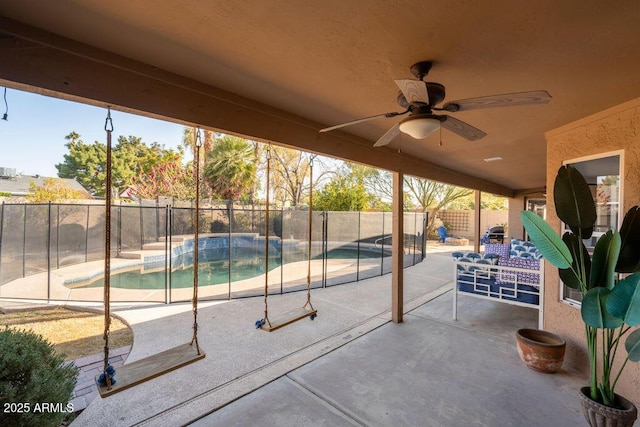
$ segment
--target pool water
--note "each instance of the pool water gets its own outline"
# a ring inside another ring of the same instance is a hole
[[[198,278],[199,286],[207,286],[220,285],[243,280],[262,275],[265,269],[264,256],[251,249],[234,248],[232,252],[231,261],[227,250],[211,249],[199,251]],[[174,266],[171,272],[165,272],[164,265],[158,267],[152,271],[139,270],[122,272],[112,271],[110,282],[111,288],[138,289],[163,289],[170,284],[171,289],[188,288],[193,287],[193,259],[192,254],[185,254],[181,258],[172,261]],[[354,249],[339,249],[327,251],[327,259],[357,259],[358,251]],[[307,260],[305,252],[292,252],[283,254],[283,264]],[[269,271],[281,266],[281,258],[280,254],[269,255]],[[360,259],[380,257],[382,253],[377,253],[366,251],[360,251]],[[101,278],[83,287],[89,288],[104,286],[104,279]],[[321,254],[314,259],[323,259]]]

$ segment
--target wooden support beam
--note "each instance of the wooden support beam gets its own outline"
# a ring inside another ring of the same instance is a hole
[[[474,221],[474,233],[475,237],[474,242],[474,252],[479,253],[480,251],[480,237],[483,230],[480,230],[481,218],[481,193],[478,189],[475,192],[475,198]]]
[[[393,171],[403,169],[404,173],[424,178],[511,197],[513,190],[488,181],[446,168],[438,164],[417,158],[387,147],[373,148],[373,142],[341,131],[318,133],[327,123],[319,123],[283,110],[174,73],[54,34],[0,16],[0,43],[16,48],[0,48],[0,85],[103,107],[110,106],[114,109],[238,135],[265,142],[272,142],[306,151],[335,157]]]
[[[392,320],[396,323],[401,323],[403,320],[403,290],[404,244],[404,231],[403,222],[404,218],[403,191],[404,176],[402,172],[393,172],[393,199],[392,240]]]

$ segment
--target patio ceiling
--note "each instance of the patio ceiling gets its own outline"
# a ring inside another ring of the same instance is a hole
[[[506,2],[502,0],[468,1],[302,0],[189,1],[67,0],[0,0],[0,33],[5,40],[0,51],[0,77],[7,84],[26,85],[117,106],[254,137],[434,179],[506,195],[544,187],[546,179],[546,131],[640,96],[640,1],[573,1]],[[326,134],[317,134],[320,128],[358,118],[402,109],[395,102],[398,90],[393,79],[413,78],[408,68],[421,59],[435,62],[427,80],[446,85],[446,101],[512,92],[546,89],[553,98],[549,104],[459,112],[454,116],[488,133],[486,137],[472,143],[446,130],[436,132],[422,141],[401,134],[388,147],[372,148],[373,143],[400,118],[382,118]],[[53,51],[7,48],[9,42],[21,39],[54,47]],[[97,73],[69,61],[69,55],[98,64]],[[208,99],[176,97],[180,90],[205,95]],[[147,87],[134,91],[155,78],[157,93]],[[82,72],[95,78],[91,83],[77,76]],[[486,162],[483,158],[502,157],[502,161]],[[128,77],[118,77],[121,70],[129,71]],[[66,38],[56,40],[49,32]]]

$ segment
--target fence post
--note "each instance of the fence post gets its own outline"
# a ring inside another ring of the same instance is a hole
[[[23,244],[22,265],[22,277],[26,277],[26,238],[27,216],[27,205],[25,202],[24,206],[23,225]]]
[[[426,251],[427,237],[426,232],[427,234],[428,211],[423,214],[423,224],[422,231],[423,235],[422,242],[422,257],[421,255],[422,260],[424,260],[426,255]]]
[[[230,300],[232,291],[231,286],[231,267],[232,257],[231,253],[232,247],[231,241],[232,237],[232,220],[231,212],[228,208],[228,238],[227,248],[228,264],[228,300]],[[230,207],[233,209],[233,206]]]
[[[381,241],[381,262],[380,275],[382,276],[384,273],[384,252],[385,232],[385,213],[383,210],[382,215],[382,230]]]
[[[282,296],[283,292],[283,272],[284,270],[283,265],[284,257],[283,259],[284,247],[283,243],[284,233],[284,208],[280,210],[280,272],[281,286],[280,293]]]
[[[85,262],[88,262],[88,251],[89,231],[90,210],[90,205],[87,205],[86,225],[85,226]],[[105,233],[105,237],[106,239],[106,235]]]
[[[414,212],[414,227],[413,234],[414,232],[413,241],[413,265],[417,264],[416,263],[416,241],[418,236],[417,221],[417,214],[418,213]]]
[[[47,301],[51,300],[50,299],[51,273],[51,200],[48,203],[48,219],[47,224],[48,222],[47,241]]]
[[[60,243],[59,245],[60,238],[60,204],[57,204],[56,215],[56,268],[59,269],[60,267]]]
[[[327,282],[327,255],[328,241],[327,243],[328,237],[328,212],[323,210],[323,215],[322,248],[322,263],[323,261],[322,270],[323,268],[322,278],[323,288],[326,288]]]
[[[3,284],[2,279],[2,247],[3,237],[4,217],[4,213],[5,203],[3,199],[1,207],[0,208],[0,285],[2,285]]]
[[[118,256],[121,253],[122,249],[122,205],[121,203],[118,207],[118,211],[117,236],[117,252]]]
[[[358,215],[357,240],[357,252],[356,273],[356,282],[359,281],[359,277],[360,257],[360,244],[361,222],[361,213],[362,212],[358,211]]]
[[[168,284],[169,292],[168,303],[170,304],[172,300],[172,284],[173,262],[173,250],[172,241],[174,226],[174,211],[173,206],[169,206],[168,234],[169,256],[169,279]]]
[[[142,200],[140,200],[139,204],[139,208],[140,228],[140,248],[142,251],[144,244],[144,224],[143,213]]]
[[[160,236],[159,223],[160,219],[159,212],[159,204],[157,199],[156,198],[155,205],[156,218],[155,221],[155,230],[156,232],[155,241],[158,241]]]
[[[164,276],[165,286],[165,304],[169,304],[171,299],[169,284],[169,280],[171,273],[172,260],[171,259],[171,247],[169,243],[169,233],[170,211],[170,206],[166,204],[165,209],[165,228],[164,232],[165,250],[165,272]],[[158,208],[156,208],[157,214],[159,216]]]

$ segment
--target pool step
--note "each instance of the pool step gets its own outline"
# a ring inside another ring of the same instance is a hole
[[[126,252],[120,252],[118,256],[119,258],[130,259],[142,259],[142,251],[128,251]]]

